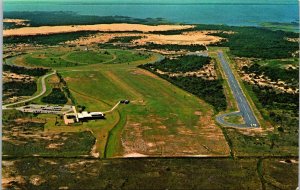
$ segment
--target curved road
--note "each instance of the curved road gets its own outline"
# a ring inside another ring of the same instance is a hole
[[[233,112],[220,115],[216,117],[217,122],[225,126],[236,127],[241,128],[245,128],[248,126],[245,124],[239,124],[227,122],[225,119],[225,117],[230,116],[236,115],[238,116],[242,116],[242,113],[239,111],[235,112]]]
[[[55,69],[53,72],[45,75],[41,78],[42,87],[42,91],[38,94],[37,95],[32,97],[28,99],[17,102],[12,103],[4,105],[2,105],[2,108],[3,110],[8,109],[13,109],[11,108],[7,108],[7,107],[15,105],[22,103],[28,102],[40,97],[41,96],[45,94],[47,89],[46,86],[45,79],[50,76],[55,74],[56,73]]]
[[[241,127],[241,125],[235,124],[230,124],[226,122],[224,122],[224,117],[229,115],[236,114],[241,114],[245,122],[245,126],[244,124],[243,127],[259,127],[259,124],[247,100],[244,94],[243,93],[241,88],[238,83],[228,63],[224,57],[223,52],[219,50],[218,55],[218,56],[221,62],[222,67],[227,78],[230,87],[232,91],[236,101],[237,101],[238,107],[240,111],[232,113],[226,114],[221,115],[216,118],[218,122],[222,124],[228,126],[226,125],[237,127]]]

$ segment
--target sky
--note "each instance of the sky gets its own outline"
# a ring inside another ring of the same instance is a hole
[[[298,0],[183,0],[135,0],[4,0],[4,4],[6,2],[27,2],[25,1],[34,2],[40,2],[45,1],[50,2],[48,1],[63,2],[76,2],[85,3],[83,2],[92,3],[248,3],[267,4],[282,4],[280,3],[287,4],[293,4],[298,2]]]

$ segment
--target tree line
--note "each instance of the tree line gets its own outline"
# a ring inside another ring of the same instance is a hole
[[[148,64],[148,66],[153,68],[161,70],[161,71],[174,73],[181,72],[187,72],[196,71],[200,69],[205,65],[210,64],[212,58],[208,57],[193,55],[189,55],[187,56],[181,56],[175,59],[165,59],[162,61],[158,63],[152,64]]]
[[[7,71],[18,74],[23,74],[33,76],[42,76],[46,74],[48,71],[49,73],[49,69],[39,68],[29,68],[18,66],[13,65],[3,64],[3,71]]]

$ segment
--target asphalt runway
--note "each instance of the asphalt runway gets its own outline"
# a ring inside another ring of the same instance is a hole
[[[244,119],[246,127],[259,127],[259,124],[253,112],[250,107],[250,106],[237,81],[234,75],[233,74],[231,69],[228,63],[224,57],[223,52],[218,52],[218,56],[221,62],[221,64],[222,66],[226,76],[230,87],[237,102],[240,113]]]

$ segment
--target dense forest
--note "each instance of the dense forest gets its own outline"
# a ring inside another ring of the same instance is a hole
[[[133,41],[134,40],[136,40],[142,38],[141,36],[121,36],[119,37],[114,37],[114,38],[109,40],[107,43],[129,43]]]
[[[49,95],[42,98],[42,102],[49,104],[66,104],[68,100],[63,91],[59,88],[53,88],[50,94]]]
[[[42,76],[46,74],[49,70],[50,69],[38,68],[29,68],[18,66],[13,65],[3,64],[3,71],[7,71],[18,74],[23,74],[33,76]]]
[[[298,146],[298,133],[299,133],[298,129],[299,119],[298,120],[299,114],[299,104],[298,106],[299,98],[299,94],[295,94],[281,93],[276,92],[270,88],[266,87],[260,87],[256,85],[251,85],[246,83],[246,87],[251,89],[254,93],[258,100],[260,105],[258,105],[264,116],[269,118],[276,127],[279,134],[277,136],[277,140],[280,144],[285,145],[289,145]]]
[[[148,64],[149,67],[153,67],[153,68],[161,70],[161,71],[174,73],[179,72],[185,72],[196,71],[200,69],[205,65],[209,64],[211,62],[211,58],[202,56],[191,55],[189,56],[182,56],[176,59],[165,59],[159,63],[153,64]]]
[[[274,31],[267,29],[255,27],[228,27],[224,26],[216,27],[211,26],[206,28],[214,29],[232,31],[234,32],[234,34],[230,34],[222,32],[212,35],[217,35],[224,38],[228,39],[227,41],[223,41],[220,45],[225,46],[230,48],[230,52],[234,55],[240,57],[244,57],[263,58],[267,59],[290,58],[299,48],[298,42],[292,42],[287,40],[287,38],[298,38],[298,34],[296,33],[280,31]],[[198,26],[198,29],[205,28]]]
[[[25,83],[23,82],[12,81],[10,82],[3,83],[3,100],[5,100],[9,98],[9,97],[18,96],[30,96],[34,94],[37,90],[37,86],[36,82],[32,81],[33,82],[27,82]]]
[[[62,88],[68,99],[69,98],[73,104],[76,104],[76,101],[74,97],[71,93],[68,87],[66,82],[62,76],[61,74],[57,73],[58,78],[59,78],[61,84],[62,82],[63,86]]]
[[[145,19],[133,18],[125,16],[107,16],[85,15],[80,15],[70,11],[60,11],[46,12],[42,11],[28,12],[17,12],[13,11],[11,12],[4,12],[3,18],[18,19],[22,19],[29,20],[30,26],[47,26],[70,25],[80,25],[99,24],[122,23],[146,24],[152,25],[159,24],[168,24],[163,18],[147,18]],[[8,26],[11,28],[14,26]]]
[[[218,43],[212,45],[215,46],[222,46],[229,47],[233,55],[241,57],[268,58],[268,59],[287,58],[291,57],[299,48],[298,42],[292,42],[287,40],[287,38],[298,38],[299,34],[297,33],[281,31],[281,30],[272,31],[272,30],[260,27],[244,27],[221,25],[198,25],[194,28],[184,30],[170,31],[157,31],[153,33],[168,35],[181,34],[184,32],[191,31],[204,30],[225,31],[227,32],[219,32],[210,35],[218,36],[228,39]],[[229,31],[234,33],[226,33]]]
[[[196,52],[194,51],[201,51],[206,50],[206,47],[203,45],[199,45],[195,44],[187,45],[169,44],[156,44],[151,42],[144,45],[138,45],[134,47],[137,48],[154,49],[158,49],[172,51],[179,51],[184,50]]]

